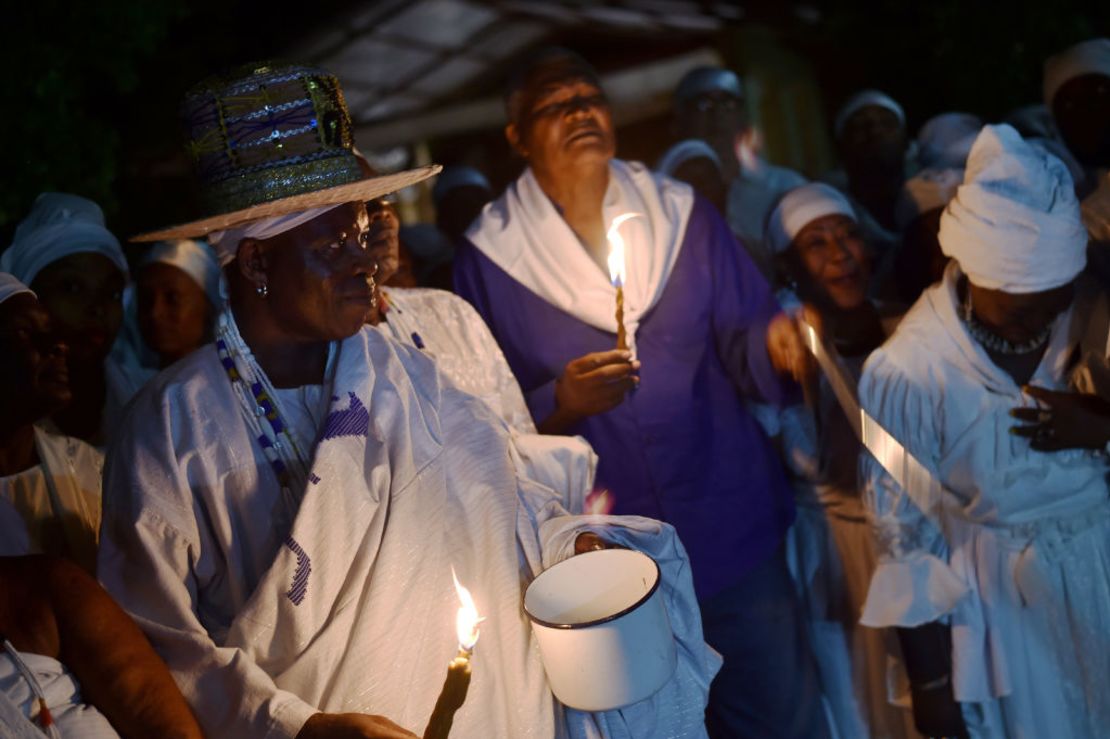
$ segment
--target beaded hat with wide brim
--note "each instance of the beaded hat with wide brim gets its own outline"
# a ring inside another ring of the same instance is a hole
[[[440,171],[439,164],[377,177],[365,177],[354,154],[351,119],[337,78],[319,69],[303,65],[267,63],[251,65],[202,83],[187,94],[182,108],[189,150],[201,182],[205,218],[132,237],[135,242],[204,237],[210,233],[238,227],[254,221],[342,203],[374,200],[429,178]]]

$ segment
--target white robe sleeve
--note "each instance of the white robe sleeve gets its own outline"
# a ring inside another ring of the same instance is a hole
[[[969,589],[948,565],[948,548],[937,522],[924,513],[869,452],[861,454],[861,480],[864,486],[864,500],[876,539],[879,561],[871,581],[860,623],[872,627],[914,627],[936,620],[953,609]],[[904,445],[934,474],[939,443],[937,417],[938,412],[923,389],[879,350],[870,359],[860,382],[860,398],[863,408]]]
[[[291,693],[278,689],[271,678],[239,649],[219,647],[202,624],[199,609],[197,561],[201,552],[195,517],[203,515],[188,486],[184,470],[179,468],[168,431],[146,428],[134,423],[124,424],[105,469],[105,500],[97,574],[106,589],[137,623],[166,663],[206,734],[247,739],[290,739],[317,710]],[[123,444],[125,439],[142,439],[142,443]]]
[[[460,298],[456,298],[460,311],[465,315],[465,321],[471,324],[477,347],[478,356],[487,358],[487,367],[493,375],[491,381],[496,390],[496,397],[499,403],[498,414],[511,428],[522,434],[536,434],[536,428],[520,387],[508,364],[500,347],[482,318],[470,304]]]

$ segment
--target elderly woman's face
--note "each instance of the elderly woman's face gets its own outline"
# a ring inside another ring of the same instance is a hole
[[[371,223],[364,204],[358,203],[338,207],[292,230],[266,241],[265,271],[269,295],[267,301],[275,319],[290,339],[307,342],[341,340],[359,331],[372,307],[374,296],[371,279],[376,267],[369,245],[380,239],[388,227],[381,218]]]
[[[71,399],[65,345],[58,341],[52,329],[49,316],[32,294],[20,294],[0,304],[0,355],[5,359],[0,364],[0,386],[6,389],[7,395],[0,404],[0,414],[13,421],[32,422],[62,409]]]
[[[591,159],[607,161],[615,155],[615,139],[608,102],[599,88],[586,80],[576,79],[553,86],[539,93],[519,124],[519,128],[511,126],[510,140],[534,169],[549,172],[565,171],[575,165]]]
[[[853,219],[838,213],[815,219],[802,228],[791,245],[802,270],[803,292],[815,293],[814,297],[825,300],[841,310],[848,310],[858,307],[866,300],[871,271],[865,244]]]
[[[78,363],[102,361],[108,354],[122,324],[122,293],[125,286],[125,276],[109,258],[97,253],[75,253],[62,258],[44,268],[35,278],[32,286],[42,305],[47,310],[60,337],[69,347],[71,361]]]

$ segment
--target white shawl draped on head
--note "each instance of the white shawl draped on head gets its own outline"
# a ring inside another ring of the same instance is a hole
[[[422,353],[366,329],[341,344],[336,360],[331,403],[319,435],[304,494],[289,534],[271,566],[232,623],[225,645],[240,648],[283,688],[323,711],[378,713],[418,733],[426,725],[450,660],[457,651],[454,622],[459,603],[452,582],[452,567],[471,592],[484,620],[472,662],[473,676],[466,703],[456,716],[454,736],[514,739],[615,736],[589,715],[565,715],[552,696],[521,604],[524,585],[551,561],[553,549],[541,541],[540,524],[558,517],[570,523],[565,510],[592,485],[596,457],[583,441],[564,437],[561,453],[553,455],[550,438],[512,434],[484,402],[453,387]],[[702,714],[716,664],[702,637],[686,561],[671,527],[657,523],[650,543],[666,552],[676,577],[668,603],[684,652],[676,678],[640,709],[651,716],[683,716],[659,721],[668,729],[636,734],[648,737],[704,737]],[[606,719],[623,726],[620,713]]]
[[[487,206],[465,235],[490,260],[524,286],[555,307],[596,328],[615,333],[617,329],[615,314],[616,292],[608,274],[595,263],[549,197],[543,191],[530,168],[497,200]],[[624,320],[630,348],[635,352],[636,330],[643,316],[653,307],[662,294],[683,242],[694,201],[694,191],[686,184],[655,173],[639,163],[613,159],[610,165],[610,180],[601,208],[607,229],[618,215],[633,213],[641,215],[623,222],[619,231],[625,242]]]

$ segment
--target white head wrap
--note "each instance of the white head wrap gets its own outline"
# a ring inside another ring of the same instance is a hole
[[[1050,110],[1057,92],[1065,84],[1073,78],[1087,74],[1094,73],[1110,76],[1110,38],[1096,38],[1079,43],[1046,60],[1044,67],[1043,85],[1044,101]]]
[[[775,254],[781,253],[790,247],[794,239],[803,228],[818,218],[838,214],[846,216],[856,221],[857,217],[849,201],[840,191],[825,183],[813,182],[791,190],[781,199],[769,217],[765,231],[765,242]]]
[[[655,167],[656,171],[669,176],[673,176],[674,171],[685,162],[698,158],[706,158],[712,161],[719,171],[721,170],[721,162],[715,151],[705,142],[699,139],[686,139],[671,146],[662,156]]]
[[[0,272],[0,304],[17,295],[25,293],[35,295],[35,293],[23,283],[11,274]]]
[[[964,178],[964,169],[952,168],[948,169],[924,169],[905,182],[895,209],[895,220],[899,230],[904,230],[909,223],[922,214],[935,209],[945,207],[955,195]]]
[[[188,239],[158,242],[146,253],[142,260],[143,266],[155,263],[167,264],[183,271],[203,290],[211,303],[219,306],[221,269],[219,262],[212,248],[203,241]]]
[[[257,220],[238,227],[221,231],[214,231],[208,234],[208,241],[217,253],[220,265],[225,266],[236,258],[240,242],[247,238],[263,240],[277,236],[312,220],[345,203],[338,203],[279,216]]]
[[[888,95],[878,90],[870,89],[856,93],[842,106],[836,116],[834,126],[834,133],[837,138],[841,135],[843,127],[851,116],[862,108],[870,106],[876,106],[888,109],[896,115],[903,126],[906,122],[905,114],[901,105]]]
[[[971,282],[979,287],[1019,294],[1046,291],[1069,283],[1085,268],[1087,239],[1071,177],[1064,163],[1043,148],[1023,140],[1012,127],[1004,124],[985,126],[975,143],[968,160],[965,180],[941,217],[939,239],[943,252],[956,260]]]
[[[930,118],[920,129],[917,137],[918,143],[918,160],[924,168],[963,168],[971,148],[983,124],[981,119],[969,113],[957,112],[946,112]]]
[[[13,242],[0,257],[0,269],[10,273],[26,284],[31,284],[42,269],[67,256],[78,253],[97,253],[106,256],[127,276],[128,268],[125,256],[116,237],[106,229],[102,211],[96,203],[79,196],[64,193],[44,192],[37,197],[29,214],[16,228]]]

